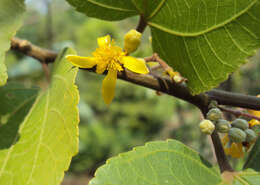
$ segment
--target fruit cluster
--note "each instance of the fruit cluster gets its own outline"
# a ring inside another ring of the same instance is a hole
[[[217,132],[222,133],[227,133],[230,140],[232,142],[238,143],[247,142],[249,143],[255,141],[255,140],[257,136],[254,130],[250,128],[249,127],[249,123],[244,119],[238,118],[234,120],[231,122],[224,119],[223,120],[223,115],[221,110],[215,106],[213,106],[209,111],[206,116],[207,120],[203,120],[200,124],[201,131],[207,134],[212,134],[212,132],[216,129]]]

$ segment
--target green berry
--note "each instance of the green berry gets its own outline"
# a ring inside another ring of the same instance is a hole
[[[226,133],[230,130],[231,126],[230,122],[226,120],[223,119],[219,119],[216,124],[216,130],[221,133]]]
[[[249,125],[247,121],[243,119],[237,118],[239,119],[235,119],[232,123],[232,127],[239,128],[243,130],[245,130],[249,128]]]
[[[217,101],[213,100],[214,101],[211,101],[208,107],[209,109],[216,108],[218,105]]]
[[[242,130],[238,128],[231,128],[228,133],[228,135],[231,141],[237,143],[244,142],[246,139],[247,134]]]
[[[251,129],[247,129],[245,130],[246,136],[246,140],[247,142],[251,142],[255,140],[256,138],[257,137],[255,132]]]
[[[212,110],[211,108],[207,114],[207,119],[211,120],[212,121],[217,121],[222,118],[222,113],[220,109],[216,108],[212,108]]]

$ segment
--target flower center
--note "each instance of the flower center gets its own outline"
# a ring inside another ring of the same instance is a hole
[[[96,58],[97,64],[100,67],[107,70],[111,70],[122,71],[123,69],[121,65],[120,61],[123,56],[125,56],[125,52],[123,52],[121,48],[117,46],[114,46],[113,42],[98,48],[92,53],[95,58]]]

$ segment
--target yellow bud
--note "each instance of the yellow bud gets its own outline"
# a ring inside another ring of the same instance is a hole
[[[177,83],[181,83],[183,79],[180,75],[175,75],[173,78],[173,80]]]
[[[135,51],[139,46],[141,41],[141,36],[143,35],[139,32],[133,29],[131,30],[127,33],[125,34],[124,41],[124,49],[127,53],[131,53]]]
[[[208,135],[212,134],[215,129],[215,125],[209,120],[204,119],[206,120],[201,121],[199,126],[201,131],[202,132],[206,134],[210,134]]]

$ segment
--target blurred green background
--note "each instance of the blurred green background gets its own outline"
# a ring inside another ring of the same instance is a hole
[[[69,171],[64,180],[63,185],[76,185],[87,184],[88,179],[92,177],[96,169],[101,165],[109,158],[122,152],[131,150],[133,147],[141,145],[148,141],[172,138],[179,140],[201,153],[208,160],[214,162],[215,160],[212,154],[211,140],[206,136],[201,134],[197,125],[201,119],[201,115],[195,107],[175,98],[163,94],[158,96],[155,91],[118,80],[115,99],[109,107],[104,104],[101,95],[101,83],[104,76],[84,71],[80,71],[77,78],[77,82],[80,92],[80,136],[79,151],[78,155],[73,158]],[[54,50],[58,52],[63,48],[69,46],[75,48],[79,55],[90,55],[93,50],[97,47],[96,41],[97,37],[103,36],[109,34],[113,37],[119,46],[123,46],[123,35],[129,30],[136,27],[139,18],[135,17],[119,22],[107,22],[87,17],[73,10],[65,1],[55,0],[39,0],[37,1],[27,0],[27,12],[24,25],[17,34],[18,38],[26,39],[37,45]],[[9,77],[9,82],[18,82],[23,84],[28,87],[35,85],[45,88],[48,85],[42,70],[41,64],[33,59],[11,51],[7,55],[7,61]],[[259,54],[238,71],[232,75],[230,79],[218,88],[254,95],[260,94],[260,88],[259,84],[260,74]],[[141,46],[133,55],[140,57],[150,56],[153,52],[149,42],[150,30],[146,29],[143,37]],[[239,168],[239,161],[232,161]]]

